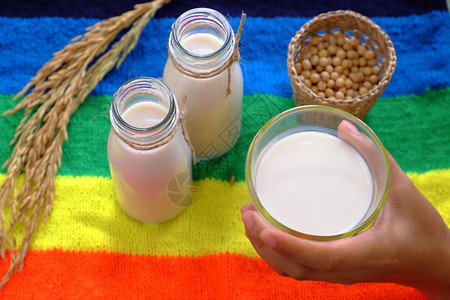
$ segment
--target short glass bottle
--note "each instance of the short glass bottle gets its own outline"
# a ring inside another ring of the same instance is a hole
[[[243,80],[241,68],[239,62],[235,60],[230,67],[219,73],[217,71],[234,57],[235,41],[234,32],[225,17],[217,11],[206,8],[197,8],[184,13],[173,24],[168,43],[169,57],[166,63],[163,75],[163,80],[170,88],[179,102],[186,98],[186,125],[190,140],[195,150],[198,159],[209,159],[223,155],[233,147],[240,135],[243,91]]]
[[[192,155],[179,126],[179,109],[173,94],[164,83],[156,79],[144,77],[140,77],[128,81],[119,88],[114,95],[110,111],[111,130],[108,138],[107,151],[111,174],[118,202],[126,213],[135,219],[147,223],[159,223],[167,221],[177,216],[186,208],[190,201],[191,184]]]

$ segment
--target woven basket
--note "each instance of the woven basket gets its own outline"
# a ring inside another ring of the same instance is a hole
[[[291,40],[288,49],[287,64],[288,72],[293,90],[293,97],[297,106],[312,104],[332,106],[349,112],[363,120],[369,110],[387,86],[392,76],[396,66],[396,56],[393,44],[388,35],[376,24],[368,18],[360,14],[353,11],[345,10],[347,11],[333,11],[319,15],[314,18],[302,26],[301,28]],[[303,79],[296,71],[295,64],[297,62],[301,49],[309,44],[311,36],[315,34],[323,34],[333,31],[340,31],[349,36],[359,37],[363,45],[373,50],[376,56],[377,64],[380,68],[381,72],[379,82],[366,93],[358,96],[350,100],[337,100],[321,97],[315,94],[312,90],[305,86]]]

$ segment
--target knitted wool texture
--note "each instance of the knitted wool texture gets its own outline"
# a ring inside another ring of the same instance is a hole
[[[396,0],[387,6],[384,0],[361,1],[357,0],[342,0],[338,1],[332,0],[305,0],[299,5],[298,1],[288,0],[278,0],[275,5],[272,1],[248,0],[233,1],[225,0],[216,0],[212,2],[208,0],[198,0],[194,2],[190,0],[177,0],[166,5],[164,9],[158,12],[158,17],[177,17],[188,9],[196,7],[209,7],[226,13],[231,16],[240,16],[243,10],[253,16],[269,17],[278,16],[304,16],[311,17],[326,11],[342,9],[351,9],[368,16],[399,16],[424,13],[434,10],[444,11],[447,9],[445,1],[439,0],[418,1],[402,0]],[[32,1],[18,0],[18,1],[3,3],[1,15],[14,17],[61,16],[75,18],[105,18],[120,14],[129,9],[135,4],[142,1],[130,0],[113,1],[101,0],[68,0],[60,1],[36,0]],[[26,5],[19,4],[24,1]]]
[[[249,199],[244,176],[245,156],[252,138],[262,125],[276,114],[294,106],[286,66],[287,45],[290,39],[303,24],[316,14],[337,8],[349,8],[369,16],[389,34],[397,52],[398,64],[391,83],[366,117],[366,121],[420,190],[432,202],[450,226],[450,117],[450,68],[448,58],[450,54],[450,20],[443,1],[416,1],[398,0],[395,5],[386,6],[384,1],[322,1],[302,1],[301,14],[294,9],[299,2],[284,0],[275,3],[247,0],[238,5],[222,1],[197,1],[194,6],[207,6],[218,9],[227,16],[233,28],[237,28],[241,9],[248,13],[242,37],[243,74],[245,83],[241,135],[235,147],[224,157],[194,165],[194,183],[201,191],[200,198],[173,221],[154,226],[142,224],[128,217],[117,203],[109,173],[106,151],[106,143],[109,130],[108,108],[113,94],[121,84],[131,77],[140,76],[160,77],[167,57],[166,45],[170,27],[175,17],[193,5],[184,0],[177,0],[162,8],[146,28],[136,48],[124,62],[121,68],[109,74],[73,116],[68,128],[69,140],[63,147],[62,166],[58,173],[54,209],[46,224],[38,227],[21,273],[14,275],[0,293],[1,299],[89,299],[108,298],[131,299],[145,298],[162,299],[195,298],[218,299],[284,299],[301,298],[324,299],[424,299],[423,295],[412,288],[386,283],[366,283],[347,286],[317,282],[300,282],[279,276],[257,255],[244,235],[239,210]],[[52,3],[46,10],[36,1],[25,6],[6,4],[0,20],[0,112],[13,106],[12,97],[56,51],[99,19],[115,15],[131,8],[130,1],[70,1]],[[21,115],[0,118],[0,160],[8,159],[11,151],[9,144]],[[0,261],[0,271],[4,274],[8,266],[8,259]],[[17,232],[18,240],[24,235],[20,227]],[[235,182],[232,186],[229,179],[235,175]],[[20,18],[38,16],[44,18]]]
[[[450,85],[449,69],[450,45],[450,28],[447,12],[439,12],[435,11],[424,15],[392,18],[386,17],[375,17],[371,18],[391,37],[398,57],[397,66],[394,76],[382,96],[392,96],[412,94],[423,94],[426,88],[439,89]],[[53,52],[67,44],[71,38],[84,32],[84,28],[98,21],[93,19],[46,18],[24,19],[0,18],[0,44],[4,58],[0,63],[0,89],[3,94],[13,94],[22,88],[42,65],[52,57]],[[239,51],[242,57],[245,95],[264,93],[291,98],[292,91],[286,67],[287,49],[290,40],[301,26],[310,19],[302,17],[294,18],[282,17],[264,18],[248,15],[241,38],[242,46]],[[132,76],[144,76],[161,77],[167,56],[167,42],[173,18],[152,19],[144,30],[137,46],[130,54],[117,72],[112,72],[93,90],[93,95],[112,95],[125,80]],[[240,17],[227,18],[234,29],[238,28]],[[21,52],[17,49],[39,49],[39,51]],[[414,47],[410,46],[413,39]]]
[[[202,192],[199,197],[190,207],[174,220],[158,226],[149,226],[134,220],[123,213],[115,198],[112,182],[109,178],[85,176],[58,176],[56,196],[58,200],[47,225],[39,227],[33,242],[33,249],[46,250],[57,248],[65,250],[88,251],[103,251],[157,256],[168,255],[198,256],[225,253],[241,254],[250,257],[258,257],[242,232],[239,209],[250,199],[245,182],[236,182],[231,187],[229,182],[212,179],[204,179],[195,182],[195,186]],[[418,188],[442,214],[446,222],[450,225],[450,202],[448,198],[450,191],[450,169],[429,171],[425,173],[408,173]]]

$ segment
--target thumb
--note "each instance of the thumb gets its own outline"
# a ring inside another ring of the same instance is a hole
[[[380,152],[377,146],[371,138],[362,132],[359,131],[353,124],[349,122],[344,120],[338,127],[338,137],[350,144],[362,154],[364,155],[375,163],[372,164],[376,172],[384,172],[384,168],[381,168],[384,166],[383,157],[379,154]],[[389,159],[389,163],[387,167],[391,172],[392,178],[401,178],[405,179],[408,178],[392,156],[386,149],[381,149],[381,153],[385,151]]]

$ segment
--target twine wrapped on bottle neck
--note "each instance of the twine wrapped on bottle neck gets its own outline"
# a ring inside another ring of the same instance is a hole
[[[130,147],[136,150],[150,150],[158,148],[169,143],[173,138],[176,135],[178,127],[181,127],[183,137],[186,143],[189,147],[192,155],[193,160],[193,164],[198,162],[195,151],[190,141],[189,137],[185,128],[185,121],[184,116],[186,112],[186,98],[184,95],[182,101],[182,106],[178,115],[178,122],[170,132],[170,133],[163,138],[155,142],[148,143],[142,144],[133,142],[124,138],[123,136],[119,134],[113,126],[111,128],[114,133],[119,139]]]
[[[240,58],[239,47],[239,43],[245,19],[246,19],[246,13],[242,13],[242,14],[238,30],[237,30],[233,52],[229,59],[223,64],[217,68],[211,71],[205,72],[197,72],[185,67],[181,64],[175,59],[170,51],[168,51],[170,59],[177,70],[181,73],[190,77],[201,79],[211,78],[218,75],[222,73],[226,70],[228,70],[228,81],[227,85],[226,96],[228,96],[231,94],[231,90],[230,86],[231,82],[231,67],[235,62],[239,62]]]
[[[183,95],[182,100],[182,107],[179,114],[179,119],[178,124],[181,128],[184,140],[189,147],[190,148],[193,160],[193,164],[196,164],[198,161],[196,157],[196,155],[195,150],[190,141],[187,131],[185,127],[185,121],[184,117],[186,112],[186,103],[187,99],[185,95]]]

